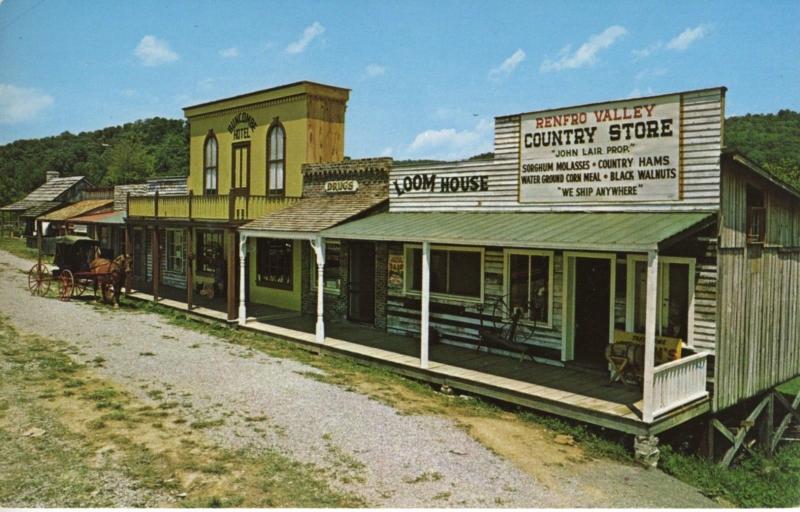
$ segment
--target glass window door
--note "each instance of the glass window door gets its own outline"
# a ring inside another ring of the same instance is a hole
[[[250,143],[234,144],[232,154],[233,161],[232,164],[232,181],[231,188],[238,191],[247,191],[249,188],[249,178],[250,156],[249,151],[250,147]]]
[[[690,344],[690,320],[694,283],[694,260],[686,258],[665,258],[660,261],[657,297],[657,335],[679,338]],[[638,257],[629,259],[628,279],[631,280],[628,289],[633,302],[629,309],[628,330],[644,334],[645,328],[647,273],[647,261]]]

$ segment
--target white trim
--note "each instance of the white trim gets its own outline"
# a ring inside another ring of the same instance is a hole
[[[239,242],[239,297],[238,322],[240,326],[245,326],[247,317],[246,300],[246,275],[248,247],[248,237],[245,235],[239,235]]]
[[[268,230],[256,230],[240,229],[236,230],[240,233],[238,234],[252,238],[270,238],[281,239],[304,240],[315,240],[320,237],[320,232],[290,231]]]
[[[644,355],[643,374],[643,397],[642,418],[644,422],[651,423],[654,418],[654,380],[656,323],[658,307],[657,300],[658,283],[660,262],[658,252],[650,251],[647,257],[647,281]]]
[[[429,329],[430,313],[429,309],[430,301],[430,259],[431,247],[429,242],[424,242],[422,247],[421,266],[422,277],[421,281],[421,304],[420,308],[421,312],[420,361],[420,367],[427,370],[429,366]]]
[[[663,316],[664,296],[668,292],[669,264],[688,264],[688,286],[687,337],[684,341],[687,347],[694,347],[695,301],[696,258],[691,257],[659,256],[659,280],[657,294],[657,331],[660,336],[661,332]],[[628,254],[626,260],[626,331],[634,332],[635,302],[635,261],[647,261],[647,256],[635,254]]]
[[[564,283],[562,295],[562,361],[574,360],[574,348],[575,278],[575,270],[574,266],[576,258],[608,259],[610,263],[609,299],[609,324],[608,343],[613,344],[615,323],[616,268],[616,253],[581,252],[565,251],[563,255],[563,275]]]
[[[547,323],[536,323],[537,327],[549,329],[553,329],[553,312],[554,292],[553,288],[554,280],[554,251],[515,249],[504,248],[503,252],[503,296],[510,309],[509,291],[510,293],[510,278],[509,280],[510,266],[509,261],[511,255],[544,256],[548,256],[548,298]],[[525,318],[522,322],[529,323],[533,322]]]
[[[318,284],[315,278],[317,271],[315,258],[310,258],[311,267],[309,270],[311,273],[312,278],[310,280],[310,290],[316,293]],[[341,249],[342,245],[341,240],[335,239],[325,239],[325,250],[326,258],[329,249],[334,245],[339,247],[340,261],[340,270],[341,268]],[[323,292],[327,294],[340,296],[342,291],[341,285],[337,288],[326,286],[323,287]],[[313,242],[312,247],[313,249]]]
[[[469,246],[447,245],[430,245],[430,251],[439,250],[465,252],[475,252],[480,253],[480,296],[476,297],[459,295],[438,293],[430,292],[430,298],[453,300],[462,302],[477,303],[483,303],[484,300],[485,270],[485,247]],[[422,249],[424,245],[416,244],[404,244],[403,251],[404,262],[403,269],[403,292],[405,296],[421,297],[421,291],[417,291],[410,288],[409,283],[413,277],[410,272],[411,268],[410,261],[412,260],[408,256],[409,249]]]

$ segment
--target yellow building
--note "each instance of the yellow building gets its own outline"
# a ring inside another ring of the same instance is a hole
[[[186,302],[188,307],[201,306],[225,310],[232,321],[236,315],[238,252],[236,228],[246,222],[295,203],[302,193],[301,164],[339,161],[343,159],[345,111],[350,90],[304,81],[186,107],[183,111],[190,125],[190,169],[184,186],[154,187],[128,199],[127,227],[129,251],[134,257],[133,288],[153,295],[154,299],[162,297]],[[300,311],[301,294],[299,285],[300,247],[254,244],[248,248],[251,255],[246,284],[251,302]]]

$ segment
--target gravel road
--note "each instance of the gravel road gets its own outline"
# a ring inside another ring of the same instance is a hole
[[[373,507],[645,507],[707,507],[715,504],[684,484],[660,472],[607,461],[588,463],[579,474],[554,474],[558,485],[545,485],[528,472],[484,447],[446,418],[399,414],[396,410],[366,396],[318,381],[306,374],[321,370],[290,360],[277,358],[225,342],[218,338],[174,326],[157,315],[119,311],[103,312],[79,303],[66,303],[29,295],[23,271],[31,266],[28,262],[0,250],[0,311],[16,329],[66,341],[81,349],[81,363],[100,357],[106,361],[96,371],[150,403],[154,403],[148,392],[161,389],[165,399],[191,404],[185,411],[199,419],[225,419],[225,424],[204,431],[210,439],[226,447],[254,449],[271,447],[296,460],[317,465],[330,474],[332,487],[362,496]],[[262,416],[267,420],[256,423],[244,419]]]

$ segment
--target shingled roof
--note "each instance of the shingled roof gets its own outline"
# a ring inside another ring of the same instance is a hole
[[[358,194],[343,194],[329,197],[304,198],[291,206],[264,216],[240,227],[241,231],[273,231],[315,233],[334,226],[366,212],[389,200],[385,195]]]
[[[105,200],[101,199],[99,200],[87,200],[81,201],[51,212],[43,216],[39,217],[39,220],[48,221],[65,221],[69,219],[90,213],[98,213],[104,210],[112,211],[113,200],[109,199]]]
[[[34,219],[58,208],[65,205],[63,202],[55,201],[47,201],[45,202],[37,202],[36,205],[29,208],[22,213],[19,217],[26,218],[32,218]]]
[[[0,210],[7,211],[23,211],[46,202],[51,202],[57,200],[86,177],[81,176],[69,176],[71,177],[52,178],[30,193],[23,199],[12,204],[3,206]]]

